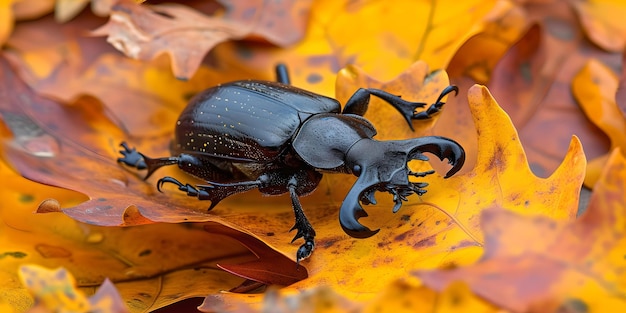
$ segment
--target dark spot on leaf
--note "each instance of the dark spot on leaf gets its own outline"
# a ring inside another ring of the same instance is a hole
[[[108,199],[104,198],[100,197],[102,198],[98,198],[97,201],[101,202],[108,201],[106,200]]]
[[[584,313],[589,312],[589,307],[584,301],[580,299],[572,298],[573,299],[568,299],[564,301],[564,303],[555,311],[558,312],[579,313]]]
[[[407,214],[403,215],[402,215],[400,219],[403,221],[405,221],[405,222],[410,220],[411,216]]]
[[[421,240],[415,243],[414,247],[416,248],[427,247],[432,246],[436,244],[436,236],[434,235],[429,237],[428,237]]]
[[[439,220],[435,222],[435,225],[439,225],[441,221],[440,222]]]
[[[529,199],[528,201],[527,199],[524,203],[525,206],[528,207],[530,203]]]
[[[406,232],[401,234],[400,234],[395,237],[394,240],[394,241],[403,242],[405,241],[407,233]]]
[[[243,46],[239,46],[236,48],[237,56],[240,58],[244,60],[248,60],[252,58],[253,54],[252,50],[247,47]]]
[[[519,67],[519,70],[522,78],[528,83],[530,83],[533,79],[532,75],[531,64],[528,62],[522,62]]]
[[[23,258],[27,256],[27,254],[22,252],[16,251],[14,252],[6,252],[2,254],[0,254],[0,259],[4,258],[5,257],[13,257],[19,259]]]
[[[273,232],[267,232],[266,235],[269,236],[273,236],[276,234]]]
[[[29,194],[21,194],[19,198],[19,202],[24,203],[28,203],[32,202],[35,198],[33,195]]]
[[[320,75],[316,73],[312,73],[308,75],[306,80],[307,80],[308,83],[314,84],[318,83],[323,80],[323,77]]]
[[[139,253],[140,258],[141,257],[150,255],[152,251],[150,249],[147,249],[142,251]]]

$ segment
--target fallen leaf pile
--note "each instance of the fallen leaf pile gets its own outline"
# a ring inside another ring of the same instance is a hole
[[[626,4],[610,0],[480,1],[254,1],[228,0],[171,2],[120,0],[0,0],[0,312],[179,312],[180,306],[195,300],[200,312],[618,312],[626,309],[626,72],[623,62],[626,48]],[[265,197],[255,190],[227,198],[209,212],[210,202],[187,196],[166,184],[160,193],[155,186],[160,177],[171,176],[191,185],[204,183],[174,167],[164,167],[144,181],[145,173],[118,164],[121,141],[150,157],[168,157],[176,121],[189,99],[205,88],[240,79],[274,80],[274,65],[287,64],[293,85],[346,103],[358,88],[381,89],[410,101],[433,103],[447,85],[458,85],[459,95],[448,94],[442,111],[431,119],[412,121],[413,131],[400,114],[385,102],[372,96],[365,118],[375,125],[379,141],[434,135],[450,138],[462,144],[467,158],[461,171],[449,178],[442,178],[450,166],[432,157],[430,162],[411,162],[412,170],[437,172],[421,179],[428,184],[426,195],[412,197],[394,214],[392,196],[380,192],[360,222],[380,232],[368,239],[349,237],[338,223],[339,207],[356,179],[351,175],[325,173],[316,191],[300,200],[316,232],[316,247],[311,257],[296,263],[295,256],[302,239],[292,242],[294,217],[289,196]]]

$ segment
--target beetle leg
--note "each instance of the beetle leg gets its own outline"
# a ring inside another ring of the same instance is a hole
[[[119,145],[124,149],[118,152],[124,156],[119,158],[118,157],[117,162],[126,164],[127,166],[134,167],[140,170],[148,168],[147,167],[143,159],[143,155],[136,150],[136,148],[130,148],[126,142],[123,142]]]
[[[363,116],[366,112],[368,108],[371,95],[373,95],[385,101],[391,105],[402,114],[411,129],[413,130],[412,121],[414,119],[427,119],[439,111],[445,103],[441,101],[442,98],[453,91],[458,92],[458,88],[455,86],[447,86],[442,92],[435,103],[430,106],[426,111],[415,113],[415,110],[426,106],[426,103],[405,101],[400,96],[391,94],[385,91],[377,89],[369,89],[361,88],[355,92],[345,105],[342,114],[354,114]]]
[[[196,197],[200,200],[208,200],[212,202],[208,210],[213,209],[219,202],[228,197],[235,194],[244,192],[258,187],[262,183],[259,181],[250,181],[224,184],[212,182],[209,182],[209,185],[201,185],[193,186],[189,184],[184,184],[171,177],[167,176],[160,179],[157,183],[157,188],[161,193],[162,184],[169,183],[175,184],[181,191],[186,192],[188,196]]]
[[[315,231],[305,215],[298,196],[296,192],[297,182],[296,178],[294,177],[288,182],[288,187],[290,194],[295,217],[295,225],[289,231],[298,230],[292,242],[300,238],[303,238],[305,242],[300,246],[296,254],[297,263],[299,264],[300,260],[304,259],[310,256],[315,246],[314,238],[316,234]]]
[[[458,87],[454,86],[448,86],[443,90],[435,103],[433,104],[426,110],[413,115],[412,119],[427,119],[431,118],[434,114],[438,113],[442,107],[446,103],[441,101],[442,98],[448,94],[454,91],[456,96],[458,93]]]
[[[139,170],[147,169],[148,171],[144,179],[144,180],[148,178],[160,167],[170,165],[177,164],[180,158],[174,157],[158,158],[156,159],[150,158],[137,151],[136,148],[130,148],[125,141],[119,145],[124,149],[119,151],[123,156],[117,159],[117,162],[126,164],[128,166],[136,168]]]

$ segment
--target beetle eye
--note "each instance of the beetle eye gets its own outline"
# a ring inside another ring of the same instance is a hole
[[[356,176],[360,176],[361,172],[361,166],[359,165],[354,165],[353,170],[352,168],[352,173]]]

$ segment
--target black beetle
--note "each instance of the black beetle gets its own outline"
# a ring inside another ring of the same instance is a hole
[[[299,247],[296,257],[298,262],[311,254],[314,248],[315,231],[304,214],[298,197],[314,192],[324,172],[354,174],[358,178],[341,205],[339,219],[343,230],[352,237],[364,238],[374,235],[378,230],[372,231],[357,220],[368,215],[359,203],[370,204],[375,203],[374,194],[377,190],[393,193],[396,213],[410,194],[424,195],[427,183],[409,181],[409,176],[423,177],[435,171],[412,172],[407,165],[410,160],[428,161],[423,152],[432,153],[442,160],[447,159],[452,166],[445,178],[457,172],[464,165],[465,155],[463,148],[453,140],[436,136],[390,141],[375,141],[376,130],[371,123],[362,117],[368,108],[369,98],[373,95],[389,103],[403,115],[411,128],[413,119],[427,119],[440,110],[443,97],[453,91],[458,94],[457,86],[449,86],[443,90],[436,102],[425,111],[414,112],[427,104],[407,101],[379,89],[358,89],[342,109],[337,100],[291,86],[285,65],[278,65],[276,69],[278,82],[248,80],[231,82],[207,89],[194,97],[181,114],[177,122],[172,150],[174,157],[151,159],[122,143],[120,162],[138,169],[147,169],[146,179],[161,166],[177,164],[183,171],[207,181],[207,185],[184,184],[169,176],[158,179],[157,188],[160,192],[164,183],[172,183],[190,196],[211,201],[210,210],[226,197],[256,188],[264,195],[290,194],[295,216],[295,224],[291,230],[297,229],[297,233],[292,242],[302,237],[305,242]]]

